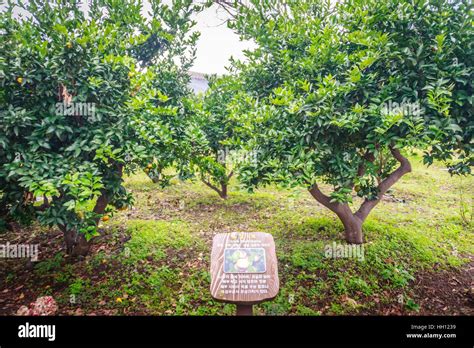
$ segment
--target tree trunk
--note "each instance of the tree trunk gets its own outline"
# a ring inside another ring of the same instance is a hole
[[[391,186],[395,184],[401,177],[407,173],[411,172],[411,165],[407,158],[401,155],[400,151],[392,146],[389,147],[392,156],[401,164],[398,168],[382,181],[378,185],[378,193],[377,198],[371,200],[367,199],[364,200],[357,212],[353,213],[348,204],[346,203],[331,202],[330,197],[324,194],[319,188],[317,184],[313,185],[309,190],[312,196],[320,203],[335,213],[344,225],[345,233],[345,238],[348,243],[355,244],[360,244],[364,243],[362,229],[362,225],[365,220],[373,208],[382,200],[383,196]],[[364,171],[364,167],[359,167],[358,175],[362,176]],[[370,153],[367,159],[370,161]]]
[[[363,220],[362,220],[354,214],[352,212],[348,204],[344,203],[331,202],[330,198],[324,194],[322,192],[317,185],[314,185],[309,191],[316,200],[323,205],[335,213],[339,218],[343,224],[345,233],[345,238],[348,243],[355,244],[361,244],[365,241],[363,239],[362,226]]]
[[[227,191],[227,184],[223,183],[221,183],[221,189],[219,193],[219,194],[222,199],[226,199],[228,198]]]
[[[64,235],[64,239],[66,247],[66,254],[73,256],[83,256],[87,255],[90,249],[91,245],[91,241],[87,241],[84,234],[77,231],[73,229],[69,229],[64,225],[58,226]],[[101,196],[100,195],[93,210],[97,214],[103,214],[108,203],[108,198],[104,191]],[[100,219],[99,217],[94,220],[97,225]]]
[[[337,215],[343,224],[344,228],[345,236],[346,241],[351,244],[361,244],[364,242],[363,238],[362,227],[363,221],[356,216],[352,214],[347,214]]]
[[[219,194],[219,195],[222,199],[226,199],[228,198],[227,191],[228,188],[226,183],[221,182],[220,184],[221,188],[220,189],[204,179],[202,179],[200,180],[210,188]]]
[[[66,246],[66,254],[73,256],[85,256],[89,251],[91,245],[90,241],[88,242],[85,238],[84,234],[78,233],[74,230],[69,230],[64,226],[60,226],[60,228],[64,234],[64,238]]]
[[[77,232],[79,231],[67,229],[66,225],[59,225],[60,230],[63,232],[66,247],[66,251],[68,255],[75,256],[85,256],[89,252],[91,245],[91,241],[87,241],[84,234]],[[104,214],[104,213],[109,202],[109,197],[104,189],[101,194],[98,198],[94,207],[93,212],[99,216],[94,220],[97,226],[100,220],[100,215]],[[117,164],[117,175],[121,178],[123,174],[123,164]]]

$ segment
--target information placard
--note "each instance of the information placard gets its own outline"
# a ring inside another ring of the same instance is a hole
[[[279,284],[278,271],[274,240],[271,234],[260,232],[233,232],[218,234],[214,236],[211,257],[211,296],[220,301],[241,304],[253,304],[272,299],[276,296],[279,290]]]

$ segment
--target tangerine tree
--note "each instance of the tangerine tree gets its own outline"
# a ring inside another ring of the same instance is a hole
[[[447,163],[451,173],[469,174],[473,163],[473,145],[474,113],[472,92],[474,44],[472,2],[460,0],[399,0],[285,1],[251,0],[221,2],[232,15],[229,25],[245,39],[253,39],[259,48],[247,53],[248,63],[236,62],[235,67],[241,71],[243,87],[249,95],[235,103],[234,114],[246,122],[246,132],[253,139],[247,144],[257,152],[258,163],[250,163],[241,170],[241,180],[250,188],[269,183],[306,187],[314,198],[337,215],[344,226],[346,240],[350,243],[363,243],[362,224],[387,191],[404,175],[412,170],[406,152],[414,148],[423,152],[424,162],[429,165],[436,159]],[[354,209],[351,205],[353,195],[360,196],[362,204]],[[322,182],[332,190],[323,193]]]
[[[240,90],[239,81],[229,74],[221,77],[209,76],[209,88],[204,94],[194,98],[194,116],[195,132],[188,134],[193,135],[194,141],[187,141],[194,144],[189,154],[192,171],[198,175],[203,183],[213,190],[217,192],[222,199],[227,199],[229,182],[243,153],[239,152],[241,139],[235,136],[235,131],[238,126],[238,120],[230,117],[232,104],[231,103],[233,96]]]
[[[152,0],[148,13],[142,10],[142,1],[123,1],[93,0],[84,8],[79,1],[44,1],[10,2],[2,10],[2,56],[0,60],[1,90],[0,151],[0,217],[9,220],[15,219],[24,222],[38,220],[41,224],[58,227],[63,232],[67,253],[74,255],[84,255],[89,250],[91,238],[98,234],[97,226],[100,219],[107,220],[115,208],[123,209],[132,204],[132,198],[123,185],[123,174],[142,168],[156,160],[161,163],[170,163],[177,141],[176,135],[182,115],[179,101],[186,92],[185,87],[189,65],[193,58],[193,47],[198,35],[189,33],[193,23],[189,17],[196,8],[190,0],[174,0],[170,6]]]

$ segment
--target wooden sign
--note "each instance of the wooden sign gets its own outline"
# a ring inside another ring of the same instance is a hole
[[[219,301],[235,303],[239,305],[250,305],[273,299],[279,291],[279,282],[274,240],[271,234],[259,232],[234,232],[214,235],[211,257],[211,296]]]

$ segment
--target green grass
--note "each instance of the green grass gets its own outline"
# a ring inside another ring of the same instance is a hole
[[[62,268],[59,257],[39,263],[34,271],[41,276],[54,271],[56,279],[64,285],[61,300],[65,305],[70,295],[75,294],[82,300],[81,306],[92,312],[107,310],[112,314],[199,315],[233,315],[235,306],[216,302],[210,296],[209,254],[213,235],[220,232],[243,231],[259,231],[271,233],[276,243],[280,281],[280,292],[274,300],[255,306],[255,313],[277,315],[331,315],[372,313],[377,303],[396,304],[398,295],[405,296],[404,310],[417,312],[420,308],[411,297],[417,273],[462,267],[474,253],[473,224],[467,218],[472,208],[468,200],[474,195],[474,178],[451,178],[441,166],[423,167],[418,156],[412,155],[413,172],[406,176],[390,190],[391,199],[382,202],[376,207],[363,226],[366,242],[364,246],[364,260],[327,258],[324,253],[325,247],[333,243],[345,244],[342,225],[332,213],[321,206],[303,189],[287,190],[275,187],[266,187],[253,194],[240,190],[234,177],[231,183],[229,200],[223,201],[214,192],[198,182],[181,182],[174,180],[172,186],[162,189],[155,185],[142,173],[126,178],[126,185],[135,196],[135,207],[131,210],[117,213],[105,226],[112,236],[123,234],[130,240],[90,256],[79,266],[84,273],[77,277],[72,269]],[[354,198],[354,207],[361,203]]]
[[[130,241],[126,244],[126,248],[124,252],[124,258],[127,262],[132,264],[144,259],[151,258],[156,261],[161,260],[167,256],[166,252],[167,248],[176,249],[183,249],[192,246],[193,239],[186,224],[181,221],[172,221],[170,222],[162,221],[132,220],[127,223],[127,230],[131,235]]]

